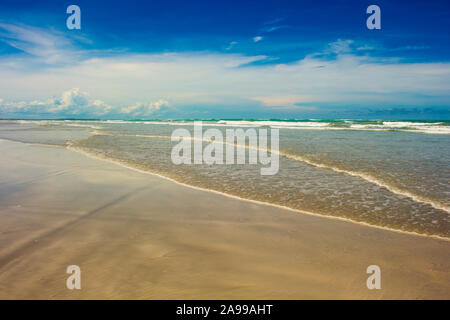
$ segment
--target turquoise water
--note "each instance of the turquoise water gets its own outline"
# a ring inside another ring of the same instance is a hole
[[[271,176],[260,176],[260,165],[173,165],[170,155],[174,143],[169,138],[176,128],[185,128],[192,132],[193,121],[1,121],[0,126],[0,138],[29,142],[64,145],[148,171],[161,174],[187,184],[218,191],[244,198],[267,202],[313,213],[341,217],[378,226],[450,238],[450,123],[445,121],[401,121],[327,120],[265,121],[218,120],[203,122],[204,130],[213,127],[223,131],[228,128],[278,128],[280,135],[280,168],[278,174]]]

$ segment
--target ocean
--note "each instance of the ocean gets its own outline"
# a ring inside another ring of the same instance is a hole
[[[171,151],[175,143],[170,138],[174,129],[183,128],[193,132],[193,121],[62,120],[0,120],[0,138],[23,142],[63,146],[73,150],[139,170],[159,175],[189,186],[208,190],[239,198],[287,208],[293,212],[320,215],[402,232],[407,232],[450,239],[450,121],[444,121],[318,120],[215,120],[203,121],[204,129],[215,128],[223,131],[228,128],[279,128],[279,171],[275,175],[264,176],[260,174],[260,165],[241,164],[213,165],[202,164],[190,165],[186,164],[174,165],[171,160]]]

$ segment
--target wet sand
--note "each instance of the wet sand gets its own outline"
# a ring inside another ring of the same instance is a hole
[[[341,221],[295,213],[281,209],[229,198],[212,193],[191,189],[151,175],[141,173],[107,162],[90,158],[64,148],[29,144],[0,140],[0,285],[0,299],[226,299],[415,299],[450,299],[450,241],[403,234]],[[381,267],[381,290],[368,290],[366,286],[366,267],[373,264]],[[66,285],[66,267],[77,264],[81,269],[81,290],[67,290]]]

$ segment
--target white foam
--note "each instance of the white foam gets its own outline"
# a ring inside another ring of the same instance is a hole
[[[450,238],[436,235],[429,235],[416,232],[408,231],[382,226],[380,226],[364,222],[357,221],[347,218],[317,213],[293,208],[281,205],[255,200],[244,198],[230,194],[210,189],[195,186],[184,183],[158,173],[150,171],[142,170],[112,159],[89,153],[84,150],[71,146],[67,146],[68,149],[85,155],[92,158],[109,162],[144,174],[148,174],[159,177],[164,179],[189,188],[201,191],[208,192],[224,196],[230,198],[262,205],[274,207],[298,213],[319,217],[343,221],[357,224],[369,227],[390,231],[399,233],[432,238],[448,241],[450,241]]]
[[[283,127],[303,128],[320,127],[325,127],[329,126],[330,122],[299,121],[298,122],[292,121],[271,121],[267,120],[259,121],[238,121],[230,120],[232,121],[225,120],[221,120],[217,123],[228,126],[240,126],[244,127],[261,126],[269,126],[274,127],[272,126]]]
[[[391,192],[398,195],[407,197],[416,202],[429,205],[436,209],[450,213],[450,207],[433,200],[417,195],[405,190],[402,190],[387,183],[371,175],[364,173],[342,169],[332,166],[320,163],[306,158],[281,151],[274,153],[296,161],[300,161],[319,168],[328,169],[340,173],[360,178],[371,183],[387,189]],[[225,145],[231,145],[251,149],[259,150],[267,152],[272,152],[272,150],[258,147],[251,147],[247,145],[234,144],[223,141],[217,141]],[[118,134],[122,136],[132,136],[149,138],[170,139],[170,136],[145,135],[135,134],[137,135],[122,134]],[[210,140],[204,139],[200,139],[193,137],[185,137],[193,141],[211,142]],[[107,135],[114,135],[112,134],[104,134]]]
[[[402,190],[387,183],[379,179],[368,174],[354,171],[346,170],[331,166],[323,164],[318,163],[302,157],[285,153],[280,153],[288,158],[304,162],[317,167],[328,169],[332,170],[336,172],[343,173],[363,179],[369,182],[385,188],[391,192],[395,194],[407,197],[411,199],[416,202],[423,203],[430,205],[434,208],[450,213],[450,207],[443,205],[436,201],[417,195],[405,190]]]
[[[311,119],[308,121],[282,121],[260,120],[251,121],[249,120],[232,120],[204,121],[202,126],[233,127],[257,127],[266,126],[279,129],[316,130],[350,130],[373,131],[390,131],[392,130],[406,132],[432,134],[450,134],[450,127],[441,122],[421,122],[399,121],[384,121],[380,123],[367,124],[365,123],[358,123],[351,120],[343,120],[345,124],[343,127],[336,123]],[[125,124],[141,124],[160,125],[183,126],[189,126],[194,125],[194,121],[150,121],[112,120],[100,120],[96,121],[90,121],[90,123]],[[14,120],[18,123],[31,123],[40,125],[55,124],[65,124],[71,126],[84,126],[96,129],[99,127],[87,123],[83,120]]]
[[[450,134],[450,126],[444,126],[442,122],[426,123],[402,121],[385,121],[379,124],[374,124],[354,123],[350,120],[344,120],[345,126],[336,126],[337,123],[317,121],[268,121],[250,121],[220,120],[215,124],[213,123],[203,124],[212,126],[216,125],[220,126],[236,126],[245,127],[268,126],[279,129],[320,130],[350,130],[373,131],[388,131],[393,130],[417,133],[440,134]]]

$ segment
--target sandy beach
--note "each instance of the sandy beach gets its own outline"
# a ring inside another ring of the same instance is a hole
[[[36,145],[0,140],[0,299],[300,299],[450,299],[450,242],[442,240],[404,234],[326,218],[304,215],[273,207],[260,205],[186,187],[158,177],[137,172],[106,161],[94,159],[62,147]],[[368,290],[366,286],[366,267],[373,264],[381,267],[382,290]],[[66,289],[66,267],[78,264],[82,273],[82,290]]]

